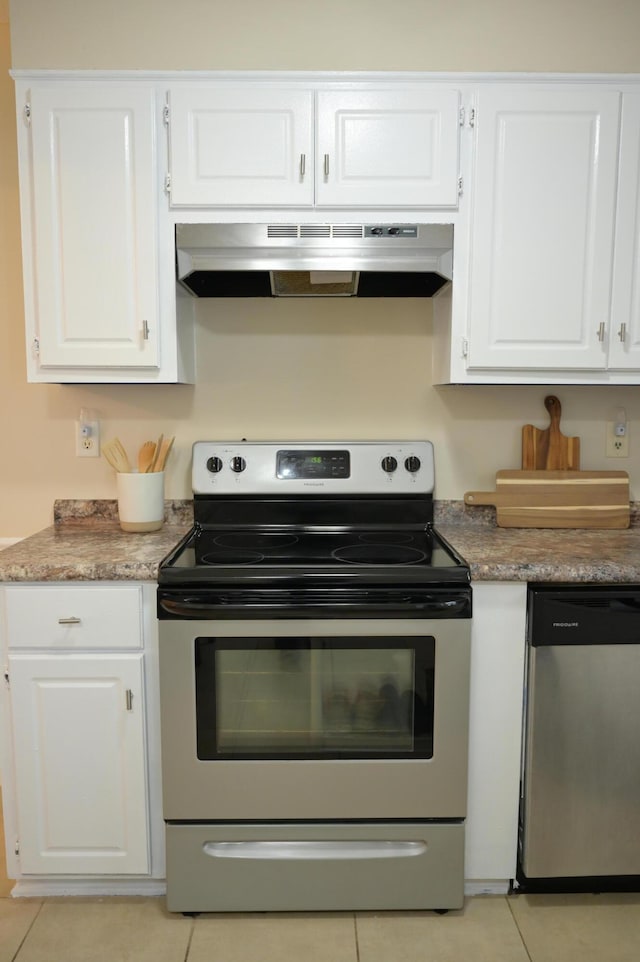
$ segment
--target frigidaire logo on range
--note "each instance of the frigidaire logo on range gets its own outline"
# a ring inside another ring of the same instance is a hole
[[[575,628],[579,627],[579,623],[576,621],[572,622],[553,622],[551,627],[558,628]]]

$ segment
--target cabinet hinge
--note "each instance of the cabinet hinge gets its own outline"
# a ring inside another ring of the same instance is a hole
[[[9,671],[7,666],[5,666],[3,673],[4,679],[7,686],[8,688],[10,685],[10,678]]]
[[[31,105],[28,101],[23,108],[23,115],[26,126],[30,126],[31,120]]]
[[[21,855],[20,854],[20,845],[19,840],[17,837],[15,840],[14,849],[14,854],[17,856]]]
[[[165,104],[163,108],[163,121],[166,126],[168,126],[170,121],[170,109],[168,104]]]
[[[466,113],[465,109],[462,105],[459,109],[459,124],[462,128],[463,127],[465,123],[465,119]]]
[[[34,357],[38,359],[40,352],[39,337],[34,337],[32,343],[32,352]]]
[[[164,181],[164,189],[166,194],[171,194],[171,173],[166,173]]]
[[[468,355],[468,342],[467,338],[462,338],[461,343],[461,356],[465,359]]]
[[[469,111],[469,117],[468,124],[472,129],[475,125],[476,111],[475,107],[471,107]]]
[[[460,197],[463,193],[463,178],[461,175],[458,179],[458,194]]]

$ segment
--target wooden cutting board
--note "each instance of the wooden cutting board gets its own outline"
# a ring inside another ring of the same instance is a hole
[[[496,474],[496,492],[465,492],[464,500],[467,505],[495,505],[497,525],[507,527],[564,528],[595,528],[608,529],[627,528],[630,522],[629,477],[626,471],[541,471],[500,470]]]
[[[550,417],[550,426],[545,429],[539,429],[529,423],[522,428],[522,470],[578,470],[580,466],[580,438],[564,436],[560,430],[561,406],[559,399],[555,396],[546,396],[544,403]]]

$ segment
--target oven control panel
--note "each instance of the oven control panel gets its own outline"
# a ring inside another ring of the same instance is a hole
[[[399,494],[432,494],[434,487],[434,462],[433,447],[430,441],[340,442],[262,442],[198,441],[193,446],[192,481],[194,494],[281,494],[285,496],[300,494],[372,495],[390,493]]]

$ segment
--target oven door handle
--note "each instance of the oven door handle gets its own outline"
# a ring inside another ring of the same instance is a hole
[[[174,618],[206,619],[215,616],[219,611],[219,607],[214,604],[208,604],[198,599],[190,600],[187,598],[176,600],[170,598],[162,597],[158,602],[160,608],[170,616]]]

